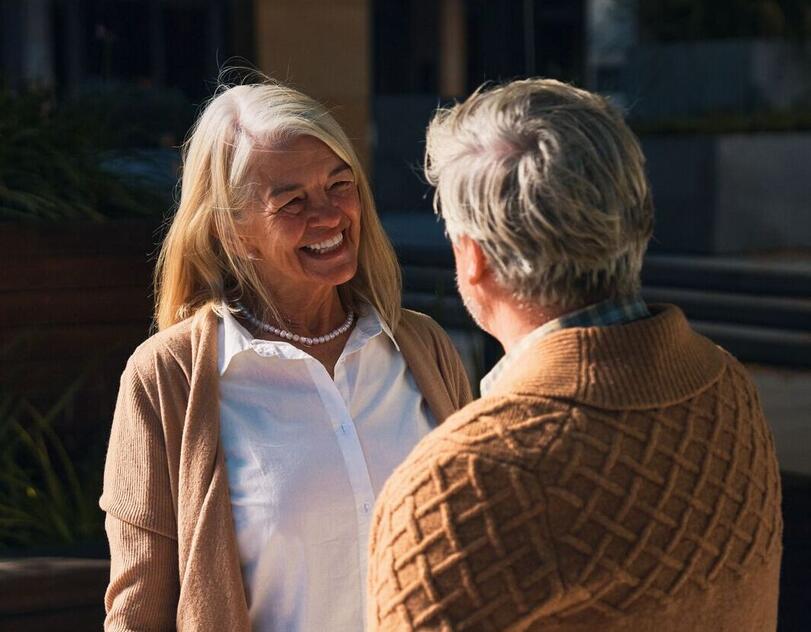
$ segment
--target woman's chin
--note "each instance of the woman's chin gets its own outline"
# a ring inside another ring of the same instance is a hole
[[[355,263],[347,263],[346,265],[335,267],[329,270],[306,270],[308,279],[315,285],[323,286],[336,287],[344,284],[352,280],[356,274],[357,266]]]
[[[346,283],[355,276],[357,269],[357,257],[351,248],[343,246],[337,250],[327,253],[312,253],[301,250],[299,256],[301,267],[307,277],[320,284],[335,286]]]

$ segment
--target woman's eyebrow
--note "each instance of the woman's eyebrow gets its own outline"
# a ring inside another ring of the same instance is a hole
[[[282,194],[302,188],[302,185],[298,184],[284,184],[271,187],[269,193],[269,197],[276,197]]]
[[[271,187],[269,193],[269,197],[276,197],[282,194],[302,188],[305,185],[292,183],[290,184],[282,184]],[[346,170],[351,170],[348,164],[343,163],[335,167],[328,175],[328,179]]]
[[[342,164],[338,166],[329,173],[328,177],[332,177],[343,171],[348,170],[352,171],[351,170],[348,164],[344,163],[342,163]]]

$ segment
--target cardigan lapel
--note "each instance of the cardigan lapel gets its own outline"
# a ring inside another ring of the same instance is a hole
[[[439,368],[440,362],[435,348],[427,343],[409,320],[409,315],[404,312],[395,333],[395,339],[420,391],[425,399],[437,423],[440,424],[458,409],[452,401],[447,387],[448,379],[442,375]]]
[[[181,448],[178,509],[180,583],[181,587],[178,608],[178,628],[192,630],[219,630],[250,631],[250,625],[230,501],[227,473],[220,437],[220,418],[217,361],[217,317],[209,310],[199,316],[192,329],[191,385]]]
[[[177,621],[179,630],[228,630],[238,632],[250,632],[250,624],[231,505],[225,460],[220,440],[220,417],[217,360],[218,320],[212,310],[197,315],[191,334],[191,383],[181,446],[177,505],[180,584]],[[407,318],[403,318],[394,337],[415,380],[437,422],[440,423],[457,410],[448,391],[449,376],[443,376],[437,350]]]

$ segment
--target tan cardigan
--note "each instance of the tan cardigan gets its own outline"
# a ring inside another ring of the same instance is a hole
[[[558,632],[762,631],[775,629],[781,547],[780,482],[772,437],[764,419],[755,388],[739,362],[691,330],[679,309],[657,307],[653,317],[620,326],[565,329],[540,340],[511,363],[487,397],[468,406],[426,437],[390,478],[378,498],[371,536],[369,616],[370,630],[532,630]]]
[[[231,510],[227,478],[219,431],[217,318],[210,310],[153,336],[135,351],[122,376],[105,469],[101,508],[107,512],[106,526],[111,550],[111,579],[105,598],[107,630],[249,631],[250,627]],[[394,336],[417,384],[436,419],[441,421],[471,400],[470,387],[458,355],[443,330],[427,316],[405,310]]]

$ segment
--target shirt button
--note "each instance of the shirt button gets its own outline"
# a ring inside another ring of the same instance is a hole
[[[345,423],[341,423],[339,427],[341,433],[343,434],[347,434],[347,426]]]
[[[362,506],[364,513],[369,513],[369,512],[371,509],[371,503],[367,502],[363,502]]]

